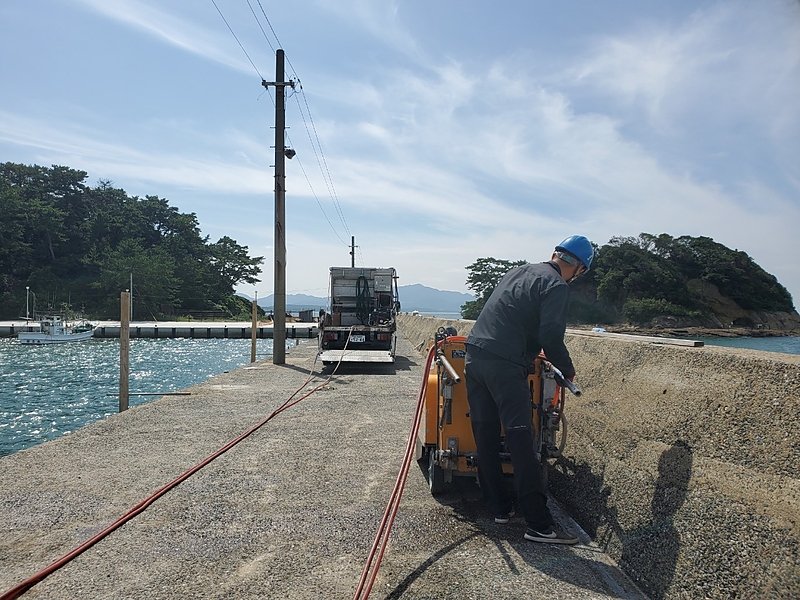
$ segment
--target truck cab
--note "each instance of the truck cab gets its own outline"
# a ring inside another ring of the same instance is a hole
[[[373,362],[394,363],[396,346],[396,316],[400,307],[397,291],[397,276],[394,268],[354,267],[330,267],[329,310],[320,316],[319,331],[319,355],[324,365],[339,362]]]

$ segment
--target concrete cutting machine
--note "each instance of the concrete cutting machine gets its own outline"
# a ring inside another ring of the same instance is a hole
[[[453,328],[440,328],[435,337],[436,350],[435,368],[430,371],[425,389],[424,408],[416,442],[416,459],[427,471],[430,490],[434,495],[444,491],[453,481],[454,477],[477,477],[477,452],[470,421],[464,370],[466,351],[466,338],[458,335]],[[547,462],[560,456],[566,443],[567,425],[564,414],[565,388],[580,396],[580,389],[562,376],[563,375],[540,354],[531,367],[529,378],[531,405],[531,420],[534,428],[535,452],[545,468],[542,474],[547,475]],[[513,473],[511,462],[503,441],[501,456],[504,472]]]

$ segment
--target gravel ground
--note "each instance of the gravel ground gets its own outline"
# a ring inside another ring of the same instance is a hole
[[[328,386],[279,416],[152,505],[147,510],[32,589],[25,598],[290,598],[351,598],[399,468],[422,376],[422,358],[402,339],[395,366],[343,366]],[[133,505],[266,416],[306,380],[317,346],[306,342],[288,353],[284,367],[262,362],[217,377],[190,389],[192,395],[167,397],[96,423],[58,440],[0,459],[0,591],[10,588],[105,527]],[[643,598],[608,557],[586,538],[575,548],[541,546],[522,540],[524,525],[519,519],[500,527],[484,516],[476,487],[466,482],[448,495],[432,498],[420,468],[413,467],[372,598]],[[566,528],[576,525],[554,505]]]

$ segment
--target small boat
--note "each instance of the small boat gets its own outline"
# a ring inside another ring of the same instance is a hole
[[[40,319],[40,331],[28,331],[20,332],[17,337],[19,342],[26,345],[37,345],[62,343],[87,340],[93,336],[94,328],[90,323],[84,321],[75,325],[69,325],[59,316],[47,316]]]

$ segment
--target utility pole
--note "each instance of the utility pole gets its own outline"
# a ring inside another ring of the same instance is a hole
[[[276,87],[275,116],[275,211],[274,246],[274,294],[273,317],[273,364],[280,365],[285,364],[286,312],[285,270],[286,266],[285,222],[285,86],[294,87],[294,81],[284,82],[284,51],[280,48],[276,52],[276,80],[272,82],[261,81],[265,89],[272,85]]]
[[[356,246],[355,243],[355,237],[351,235],[351,249],[350,253],[351,257],[351,267],[355,267],[355,250]]]

